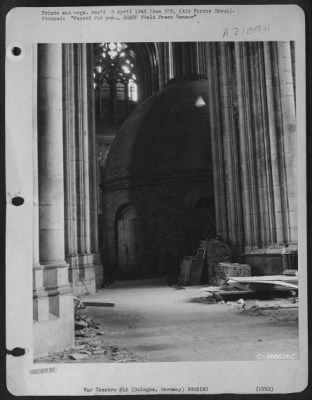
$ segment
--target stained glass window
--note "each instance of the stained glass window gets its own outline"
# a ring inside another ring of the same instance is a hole
[[[125,91],[125,96],[127,95],[130,101],[136,102],[138,99],[138,91],[137,80],[135,72],[135,66],[136,58],[135,53],[131,50],[127,44],[116,42],[110,42],[106,43],[101,43],[96,46],[96,59],[94,71],[94,87],[102,87],[105,83],[110,85],[110,87],[119,88],[117,93],[119,99],[123,98],[120,90],[122,85]]]

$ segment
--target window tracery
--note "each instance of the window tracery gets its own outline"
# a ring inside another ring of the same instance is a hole
[[[135,71],[136,56],[134,52],[127,44],[118,42],[109,42],[105,43],[100,43],[96,45],[96,49],[94,75],[94,87],[97,88],[102,87],[108,84],[118,99],[124,98],[134,102],[138,101],[138,90],[137,79]],[[124,94],[121,93],[122,86],[124,89]]]

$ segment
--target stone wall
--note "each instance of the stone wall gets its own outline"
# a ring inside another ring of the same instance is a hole
[[[197,201],[203,198],[214,198],[206,183],[212,177],[206,176],[200,179],[182,180],[175,179],[170,182],[156,185],[134,186],[125,190],[118,190],[105,193],[105,206],[106,224],[104,248],[104,268],[114,268],[116,278],[138,278],[149,277],[167,274],[173,269],[178,268],[180,262],[184,255],[194,255],[201,239],[215,236],[215,226],[210,216],[211,210],[204,208],[196,208]],[[139,239],[142,244],[139,266],[127,276],[122,274],[118,274],[117,243],[118,239],[117,226],[118,213],[125,205],[133,205],[142,230]]]
[[[120,277],[136,278],[166,274],[177,269],[183,256],[194,254],[201,239],[215,235],[215,225],[210,138],[206,103],[207,81],[194,76],[169,83],[167,87],[138,106],[121,128],[112,144],[102,179],[104,213],[103,228],[104,248],[103,246],[104,267],[114,271],[118,268]],[[128,213],[132,213],[131,220],[123,220],[127,211],[128,206]],[[203,107],[196,107],[197,98],[201,98]],[[136,264],[126,274],[127,264]],[[128,238],[120,242],[119,237]]]

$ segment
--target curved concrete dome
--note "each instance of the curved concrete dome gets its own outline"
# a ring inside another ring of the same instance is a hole
[[[120,129],[112,145],[105,170],[104,183],[116,178],[156,176],[172,174],[181,174],[198,171],[204,171],[211,168],[211,152],[208,115],[207,98],[208,89],[206,80],[184,80],[176,83],[172,83],[167,87],[157,94],[151,97],[137,107]]]

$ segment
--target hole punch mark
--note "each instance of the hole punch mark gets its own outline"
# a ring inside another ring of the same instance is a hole
[[[25,349],[17,347],[10,350],[6,349],[6,354],[11,355],[15,357],[19,357],[25,355],[26,352]]]
[[[17,56],[21,55],[22,51],[20,47],[16,46],[14,46],[11,51],[13,52],[11,53],[15,56]]]
[[[23,204],[24,203],[24,199],[22,197],[16,196],[18,197],[14,197],[12,200],[12,204],[16,206],[19,206]]]

